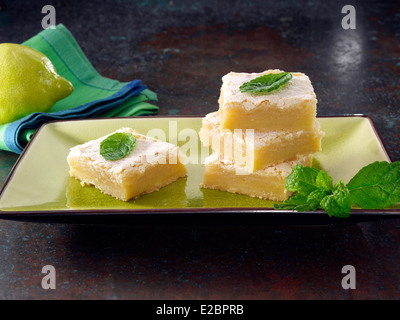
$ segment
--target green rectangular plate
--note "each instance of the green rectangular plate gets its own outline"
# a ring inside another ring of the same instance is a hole
[[[244,220],[248,222],[268,219],[290,223],[305,222],[349,220],[398,215],[400,211],[399,205],[383,210],[352,210],[351,219],[328,219],[324,212],[297,213],[284,211],[276,211],[272,209],[274,202],[216,190],[201,189],[199,185],[202,179],[205,158],[211,150],[202,146],[197,134],[201,126],[202,117],[139,117],[135,118],[122,118],[64,121],[49,123],[39,129],[17,162],[3,186],[0,195],[0,218],[13,219],[94,223],[100,221],[115,222],[124,220],[150,222],[200,221],[204,222],[221,221],[226,223]],[[190,150],[187,176],[157,191],[128,202],[123,202],[102,193],[93,186],[82,187],[76,179],[69,177],[69,169],[66,159],[71,147],[102,136],[121,127],[130,127],[144,134],[153,136],[179,145],[185,153]],[[319,117],[322,129],[325,133],[322,143],[322,151],[314,155],[313,165],[327,171],[333,177],[334,183],[341,178],[345,183],[364,166],[374,161],[391,161],[371,119],[365,116],[343,116],[339,117]]]

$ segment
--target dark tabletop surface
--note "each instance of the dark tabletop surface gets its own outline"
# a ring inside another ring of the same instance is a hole
[[[159,115],[201,115],[216,110],[222,75],[231,71],[258,72],[271,68],[304,72],[311,78],[318,98],[318,115],[367,114],[373,119],[393,160],[400,160],[400,7],[398,1],[351,1],[356,10],[356,30],[344,30],[340,24],[344,15],[340,11],[347,1],[161,1],[15,1],[0,1],[0,42],[22,42],[41,31],[42,5],[51,4],[56,8],[57,23],[63,23],[72,33],[96,69],[104,76],[124,81],[139,78],[159,95]],[[317,226],[253,225],[165,225],[140,226],[55,224],[0,220],[0,299],[400,299],[400,219],[391,218],[387,220]],[[43,265],[53,265],[58,273],[56,290],[41,289]],[[357,271],[356,290],[346,290],[341,287],[343,265],[353,265]],[[19,156],[1,151],[0,156],[0,182],[4,181]]]

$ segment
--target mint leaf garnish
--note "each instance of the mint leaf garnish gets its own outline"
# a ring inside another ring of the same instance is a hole
[[[364,209],[382,209],[400,201],[400,162],[396,162],[390,163],[377,161],[361,169],[350,181],[347,185],[349,189],[352,202]]]
[[[308,205],[312,211],[318,210],[321,206],[321,201],[325,198],[330,195],[330,193],[324,190],[318,189],[312,192],[306,197],[306,201]]]
[[[300,165],[296,165],[292,170],[291,174],[286,178],[286,189],[295,193],[294,195],[282,203],[274,205],[274,208],[280,210],[292,210],[300,212],[322,209],[331,217],[349,217],[352,204],[356,205],[363,209],[382,209],[390,206],[396,203],[400,202],[400,162],[389,163],[384,161],[371,163],[360,170],[350,181],[346,186],[340,179],[334,186],[330,175],[322,170],[316,168],[304,167]]]
[[[344,185],[342,181],[335,184],[332,194],[328,195],[321,200],[320,204],[321,208],[325,210],[330,217],[334,216],[337,217],[349,217],[350,214],[351,204],[349,196],[349,192],[348,188]]]
[[[240,91],[244,93],[245,92],[251,92],[255,93],[270,92],[277,89],[291,79],[292,79],[292,74],[287,72],[281,72],[279,73],[270,73],[256,78],[250,81],[245,83],[240,86]]]
[[[101,142],[100,147],[100,153],[104,158],[105,160],[110,161],[118,160],[123,158],[129,154],[133,149],[135,145],[136,139],[132,133],[128,132],[118,132],[109,136]]]
[[[313,191],[317,189],[316,182],[317,177],[320,169],[308,167],[304,167],[301,165],[297,165],[292,169],[292,173],[286,178],[286,189],[293,192],[297,192],[302,195],[306,196]]]
[[[322,170],[319,170],[318,174],[316,178],[316,186],[323,189],[323,190],[328,192],[333,190],[333,181],[331,176],[329,176],[329,174]]]

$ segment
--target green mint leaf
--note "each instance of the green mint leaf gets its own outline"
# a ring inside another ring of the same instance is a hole
[[[322,200],[323,199],[330,194],[330,193],[325,190],[322,190],[318,189],[313,191],[307,196],[307,203],[312,211],[318,210],[321,206],[320,204]]]
[[[349,204],[349,192],[348,187],[341,181],[343,180],[339,180],[334,186],[333,190],[333,194],[337,199],[340,206],[347,207]]]
[[[334,196],[335,195],[330,195],[328,196],[327,196],[322,200],[320,204],[322,209],[331,217],[333,217],[332,216],[341,218],[339,217],[345,218],[350,216],[350,208],[346,209],[338,205],[337,201]]]
[[[283,203],[274,204],[274,209],[279,210],[291,210],[301,212],[308,211],[312,210],[307,202],[307,197],[304,196],[299,194],[296,194],[283,202]]]
[[[286,189],[293,192],[297,192],[302,195],[307,196],[313,191],[318,189],[318,186],[316,184],[317,177],[320,171],[319,169],[315,168],[308,167],[304,167],[301,165],[297,165],[293,167],[292,171],[286,179],[285,186]]]
[[[128,155],[133,149],[135,145],[136,139],[132,133],[128,132],[118,132],[109,136],[101,142],[100,147],[100,154],[108,161],[112,161],[121,159]]]
[[[380,162],[377,161],[361,169],[350,181],[347,185],[352,203],[356,204],[363,209],[382,209],[392,205],[400,201],[400,162],[389,163],[384,161]]]
[[[317,175],[315,183],[317,187],[321,188],[325,191],[332,191],[333,187],[333,182],[332,178],[329,174],[322,170],[320,170]]]
[[[327,196],[321,200],[320,204],[322,209],[324,209],[327,214],[331,217],[333,216],[341,218],[349,217],[350,215],[351,203],[348,189],[341,180],[334,185],[333,193]]]
[[[259,93],[266,92],[270,92],[277,89],[291,79],[292,79],[292,73],[282,72],[280,73],[270,73],[256,78],[250,81],[245,83],[240,86],[240,90],[242,93],[246,92]]]

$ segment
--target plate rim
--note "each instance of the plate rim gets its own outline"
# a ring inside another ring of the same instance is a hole
[[[162,215],[172,214],[179,215],[188,214],[192,215],[195,213],[202,215],[212,213],[233,214],[231,213],[254,214],[272,213],[276,214],[301,214],[289,210],[278,210],[268,207],[205,207],[191,208],[161,208],[119,209],[66,209],[60,210],[56,209],[42,210],[4,210],[0,209],[0,218],[4,219],[9,218],[19,218],[23,217],[42,218],[50,215],[62,218],[69,217],[76,218],[74,217],[103,216],[144,216],[157,214]],[[146,119],[161,118],[165,119],[182,118],[202,118],[206,115],[154,115],[148,116],[93,118],[94,119],[55,120],[44,123],[37,129],[17,159],[0,189],[0,200],[18,167],[41,131],[47,126],[56,123],[87,121],[93,121],[129,119]],[[371,116],[364,114],[341,114],[339,115],[327,115],[317,116],[317,119],[322,118],[346,118],[357,117],[364,118],[368,120],[381,147],[389,161],[393,162],[392,158]],[[400,208],[390,208],[386,209],[351,209],[351,216],[359,215],[368,216],[395,216],[400,214]],[[328,215],[322,210],[301,212],[302,216],[315,216]]]

